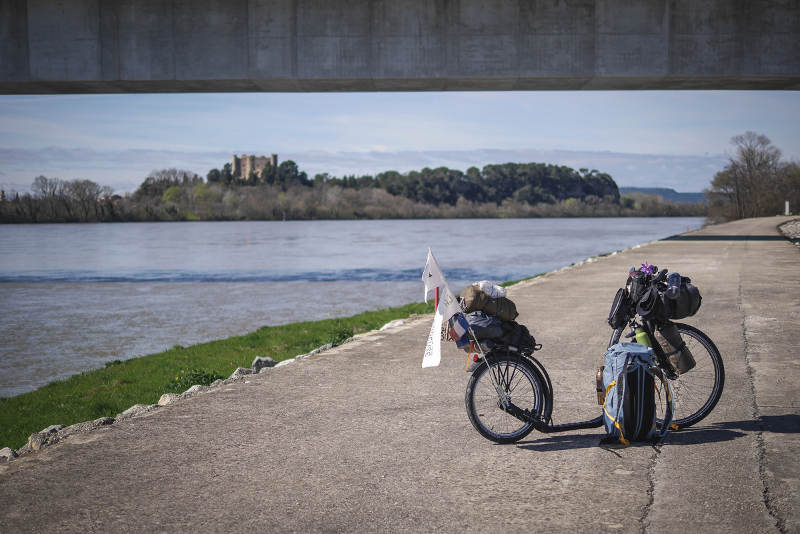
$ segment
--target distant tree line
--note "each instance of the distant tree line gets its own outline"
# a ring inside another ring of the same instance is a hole
[[[82,222],[106,220],[113,218],[113,206],[109,199],[113,191],[109,186],[102,186],[90,180],[77,179],[69,181],[41,176],[37,176],[31,186],[31,193],[7,195],[4,191],[0,191],[0,222]]]
[[[473,167],[464,172],[443,167],[402,173],[388,171],[374,175],[335,177],[319,173],[310,181],[292,160],[287,160],[259,175],[236,180],[231,174],[230,165],[210,170],[205,179],[190,171],[171,169],[152,171],[132,194],[114,195],[111,189],[87,180],[62,181],[56,178],[37,177],[30,193],[9,197],[0,191],[0,222],[178,221],[183,220],[286,220],[331,219],[525,217],[628,216],[688,216],[705,214],[705,206],[665,201],[658,195],[631,194],[620,197],[616,183],[609,175],[592,170],[536,163],[488,165],[481,169]]]
[[[416,202],[438,206],[442,204],[456,205],[460,198],[468,202],[501,204],[508,199],[531,205],[541,203],[553,204],[569,198],[585,199],[592,196],[612,202],[619,201],[619,190],[610,175],[593,170],[581,169],[578,173],[569,167],[538,163],[518,164],[514,162],[497,165],[487,165],[481,170],[473,166],[465,172],[444,167],[433,169],[428,168],[403,174],[391,170],[374,176],[334,178],[325,174],[315,176],[315,183],[326,183],[352,189],[380,188],[395,196],[403,197]]]
[[[768,137],[749,131],[741,135],[734,136],[731,140],[735,150],[724,169],[716,173],[711,183],[711,187],[705,191],[708,202],[709,217],[715,221],[774,215],[784,213],[785,201],[790,201],[790,209],[796,212],[800,211],[800,165],[795,162],[783,161],[781,150],[774,146]]]

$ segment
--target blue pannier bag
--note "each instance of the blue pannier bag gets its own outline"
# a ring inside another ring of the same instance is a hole
[[[670,386],[658,367],[654,366],[652,349],[642,344],[625,342],[614,345],[607,350],[605,356],[605,367],[603,371],[603,383],[605,390],[605,399],[603,407],[604,422],[607,435],[600,444],[617,444],[626,446],[635,441],[645,441],[656,442],[665,436],[671,424],[673,412],[673,401]],[[656,394],[664,400],[665,405],[663,422],[657,418]]]

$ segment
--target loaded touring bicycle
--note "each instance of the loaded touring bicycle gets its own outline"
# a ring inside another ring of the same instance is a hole
[[[473,355],[472,371],[466,388],[465,403],[470,422],[481,435],[498,443],[514,443],[534,430],[549,433],[606,426],[607,430],[616,423],[621,436],[621,412],[628,409],[627,401],[617,397],[616,415],[608,409],[615,404],[606,394],[621,395],[625,390],[608,381],[609,371],[598,370],[597,383],[598,404],[603,404],[603,413],[594,419],[563,424],[553,424],[553,385],[544,365],[533,355],[543,347],[537,344],[526,328],[515,321],[517,309],[505,296],[504,289],[486,282],[478,282],[467,288],[458,299],[451,293],[431,252],[423,275],[428,299],[429,290],[435,289],[437,296],[435,320],[429,339],[423,366],[438,364],[430,362],[431,354],[437,352],[438,336]],[[660,401],[653,406],[656,431],[640,435],[662,437],[668,429],[676,430],[696,424],[712,411],[721,397],[724,384],[724,366],[719,352],[711,339],[696,327],[672,321],[695,314],[701,302],[699,293],[688,278],[645,264],[639,269],[631,269],[625,287],[618,289],[607,320],[612,329],[606,361],[613,349],[647,351],[645,367]],[[623,367],[630,372],[633,363],[627,363]]]

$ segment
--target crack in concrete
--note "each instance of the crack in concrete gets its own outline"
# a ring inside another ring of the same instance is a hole
[[[656,478],[655,472],[661,451],[661,445],[653,445],[654,452],[650,459],[647,476],[648,486],[647,494],[648,496],[648,503],[643,507],[642,514],[639,519],[640,533],[645,534],[649,525],[649,521],[648,517],[654,503],[654,498]]]
[[[742,313],[742,327],[745,362],[745,367],[752,400],[752,417],[758,429],[755,436],[755,455],[757,460],[760,480],[762,484],[762,499],[769,514],[775,522],[775,526],[781,534],[786,533],[785,519],[780,517],[778,510],[772,501],[766,470],[766,448],[764,440],[764,428],[757,400],[755,378],[748,347],[748,335],[746,319],[743,309],[743,295],[741,277],[740,272],[738,290],[738,305]]]

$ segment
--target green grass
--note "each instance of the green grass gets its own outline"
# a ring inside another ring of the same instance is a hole
[[[266,327],[245,335],[200,344],[184,348],[178,345],[164,352],[122,361],[108,362],[104,368],[78,374],[64,380],[53,382],[34,391],[10,398],[0,398],[0,448],[6,446],[16,449],[25,444],[29,435],[53,424],[72,424],[107,416],[115,416],[136,403],[155,404],[163,393],[184,391],[194,379],[202,383],[213,381],[214,377],[228,377],[238,367],[249,367],[254,357],[267,355],[278,361],[292,358],[328,343],[340,343],[355,334],[375,329],[394,319],[404,318],[414,314],[434,312],[431,302],[410,304],[400,307],[366,312],[350,317]]]
[[[533,279],[544,275],[548,273],[540,273],[535,275],[521,279],[512,281],[508,281],[500,283],[499,285],[503,287],[506,287],[514,285],[524,281]]]

